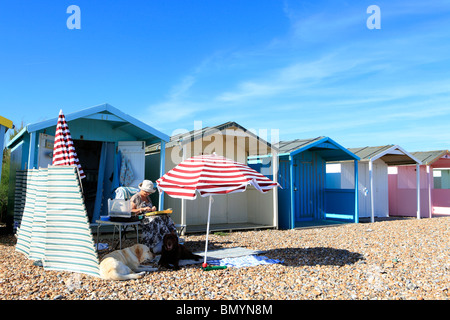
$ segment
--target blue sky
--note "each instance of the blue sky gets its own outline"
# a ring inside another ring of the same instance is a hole
[[[450,148],[450,1],[391,0],[387,1],[216,0],[80,1],[42,1],[1,0],[0,8],[0,115],[12,120],[16,125],[33,123],[57,117],[60,108],[66,114],[104,103],[108,103],[169,135],[178,130],[194,130],[194,121],[201,121],[203,126],[211,126],[234,120],[248,129],[275,131],[281,140],[327,136],[346,147],[371,146],[397,144],[409,151],[423,151]],[[70,15],[66,11],[69,5],[78,5],[81,11],[81,29],[68,30],[66,22]],[[365,23],[371,14],[366,11],[371,4],[380,7],[381,29],[369,29]]]

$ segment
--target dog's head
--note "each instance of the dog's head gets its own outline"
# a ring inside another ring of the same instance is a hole
[[[163,240],[163,246],[166,251],[172,251],[178,247],[178,239],[177,235],[173,233],[168,233],[170,234],[165,234]]]
[[[154,258],[154,255],[146,245],[141,244],[137,244],[133,246],[133,249],[139,262],[141,263],[145,261],[150,260]]]

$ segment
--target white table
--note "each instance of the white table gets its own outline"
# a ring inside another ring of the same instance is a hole
[[[119,233],[119,250],[122,249],[122,231],[126,232],[126,229],[130,226],[134,227],[136,231],[136,240],[138,244],[139,242],[138,226],[141,222],[142,221],[124,222],[110,221],[100,220],[96,220],[97,226],[97,245],[98,243],[100,227],[104,225],[111,225],[114,227],[113,232],[113,241],[114,243],[115,234],[115,230],[118,229]],[[117,248],[117,243],[116,245],[114,248]]]

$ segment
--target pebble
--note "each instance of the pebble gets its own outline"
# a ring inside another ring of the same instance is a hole
[[[35,265],[22,254],[15,251],[16,238],[11,235],[0,235],[0,300],[172,300],[242,300],[370,300],[374,299],[389,300],[448,300],[450,296],[450,216],[430,219],[411,219],[389,220],[371,223],[347,224],[334,227],[287,230],[264,230],[211,234],[209,250],[238,246],[256,250],[265,250],[265,257],[284,260],[284,263],[243,268],[228,268],[224,270],[203,271],[199,265],[188,265],[177,271],[161,270],[150,273],[141,279],[126,281],[108,281],[81,274],[48,270]],[[184,237],[186,246],[193,251],[204,251],[205,234],[189,234]],[[135,244],[133,240],[126,240],[124,246]]]

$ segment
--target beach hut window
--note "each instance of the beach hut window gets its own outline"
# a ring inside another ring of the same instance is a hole
[[[326,188],[333,189],[341,189],[341,164],[332,163],[330,164],[326,164]]]
[[[398,168],[394,166],[390,166],[389,168],[388,166],[388,174],[398,174]]]
[[[433,175],[434,189],[450,189],[450,170],[448,169],[434,169],[433,171]]]
[[[341,164],[326,164],[326,173],[341,173]]]

